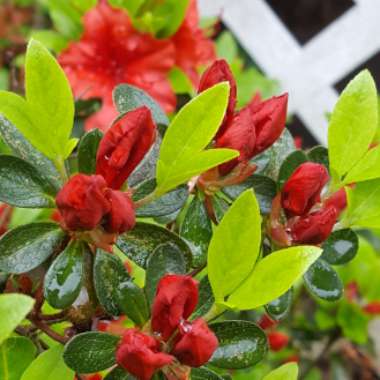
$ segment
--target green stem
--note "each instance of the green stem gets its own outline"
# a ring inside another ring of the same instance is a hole
[[[55,165],[59,172],[61,178],[64,183],[67,182],[68,178],[68,176],[65,165],[64,160],[60,158],[57,158],[54,162]]]
[[[210,310],[202,317],[205,321],[209,322],[217,318],[224,313],[227,309],[225,306],[217,304],[214,303]]]

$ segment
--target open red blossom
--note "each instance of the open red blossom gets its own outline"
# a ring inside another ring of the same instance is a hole
[[[102,1],[83,17],[84,33],[79,41],[71,43],[67,49],[60,54],[59,61],[68,76],[75,96],[82,99],[101,98],[103,104],[101,110],[86,120],[86,129],[99,128],[105,130],[117,115],[117,113],[112,104],[112,91],[117,84],[128,83],[143,89],[159,102],[167,112],[175,111],[176,99],[167,77],[170,70],[176,63],[176,51],[183,51],[181,46],[176,47],[170,39],[158,40],[148,34],[144,34],[134,29],[127,13],[121,9],[111,8],[106,1]]]
[[[256,96],[247,107],[251,110],[253,123],[255,127],[256,135],[256,142],[254,154],[256,155],[262,152],[272,145],[281,135],[285,127],[287,113],[288,95],[287,93],[280,96],[273,97],[264,101],[258,101]]]
[[[160,347],[159,341],[152,337],[142,333],[135,329],[128,329],[125,332],[116,352],[116,359],[118,364],[140,380],[150,380],[157,370],[173,362],[174,358],[170,355],[159,351]]]
[[[368,314],[371,315],[380,315],[380,301],[372,301],[363,307],[363,311]]]
[[[127,113],[116,122],[112,126],[103,137],[101,141],[97,152],[96,173],[102,175],[109,187],[116,189],[120,189],[123,184],[132,172],[144,157],[151,147],[154,142],[156,134],[156,128],[152,118],[150,110],[144,106]]]
[[[181,68],[190,78],[195,87],[198,85],[199,79],[197,68],[202,65],[207,65],[216,58],[216,53],[214,44],[211,39],[207,38],[204,32],[199,26],[200,19],[196,0],[190,0],[184,21],[178,30],[170,39],[174,45],[175,51],[175,64]]]
[[[319,244],[326,240],[331,233],[334,226],[337,220],[337,214],[336,209],[332,206],[318,210],[307,215],[295,218],[295,221],[291,220],[289,224],[290,233],[294,242],[300,244]]]
[[[284,185],[281,195],[282,206],[286,211],[288,215],[303,215],[309,211],[314,205],[314,204],[320,200],[320,195],[323,188],[328,181],[329,177],[327,170],[323,165],[311,162],[307,162],[300,165],[293,173]]]
[[[274,332],[271,332],[267,335],[270,349],[276,352],[281,350],[287,346],[289,342],[289,336],[284,333],[276,331],[272,331]]]
[[[218,340],[214,333],[210,329],[207,324],[203,319],[196,319],[193,323],[183,322],[179,327],[179,333],[175,344],[171,353],[177,357],[181,363],[193,367],[199,367],[208,362],[218,346]]]
[[[181,321],[187,319],[193,312],[198,302],[198,283],[191,276],[181,275],[165,275],[160,281],[158,285],[156,295],[152,309],[152,328],[154,332],[159,333],[165,341],[169,339],[173,333],[178,327]]]

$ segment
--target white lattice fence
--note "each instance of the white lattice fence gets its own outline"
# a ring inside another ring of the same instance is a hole
[[[301,46],[287,28],[264,0],[200,0],[201,11],[203,15],[222,15],[222,20],[233,33],[247,52],[266,74],[279,80],[282,88],[290,93],[290,111],[296,114],[318,141],[325,144],[327,140],[326,120],[325,113],[332,110],[338,95],[333,86],[358,66],[366,61],[380,50],[380,0],[354,0],[356,4],[340,17],[330,24],[306,44]]]

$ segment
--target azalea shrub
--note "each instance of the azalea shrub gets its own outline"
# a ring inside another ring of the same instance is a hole
[[[137,380],[321,379],[339,371],[347,378],[377,378],[369,326],[380,311],[379,261],[380,173],[378,102],[376,86],[369,71],[361,71],[346,87],[328,118],[328,146],[299,150],[287,128],[289,93],[277,94],[277,83],[244,64],[232,35],[225,30],[213,41],[217,23],[202,29],[195,1],[83,1],[49,1],[45,9],[55,29],[34,31],[20,69],[24,84],[22,92],[0,91],[0,134],[4,144],[0,158],[0,322],[1,378],[16,380]]]

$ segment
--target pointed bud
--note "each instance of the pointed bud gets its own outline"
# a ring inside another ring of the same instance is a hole
[[[347,197],[346,192],[344,188],[342,188],[336,192],[330,196],[330,197],[325,200],[324,205],[326,207],[332,206],[336,209],[338,216],[342,213],[347,206]]]

